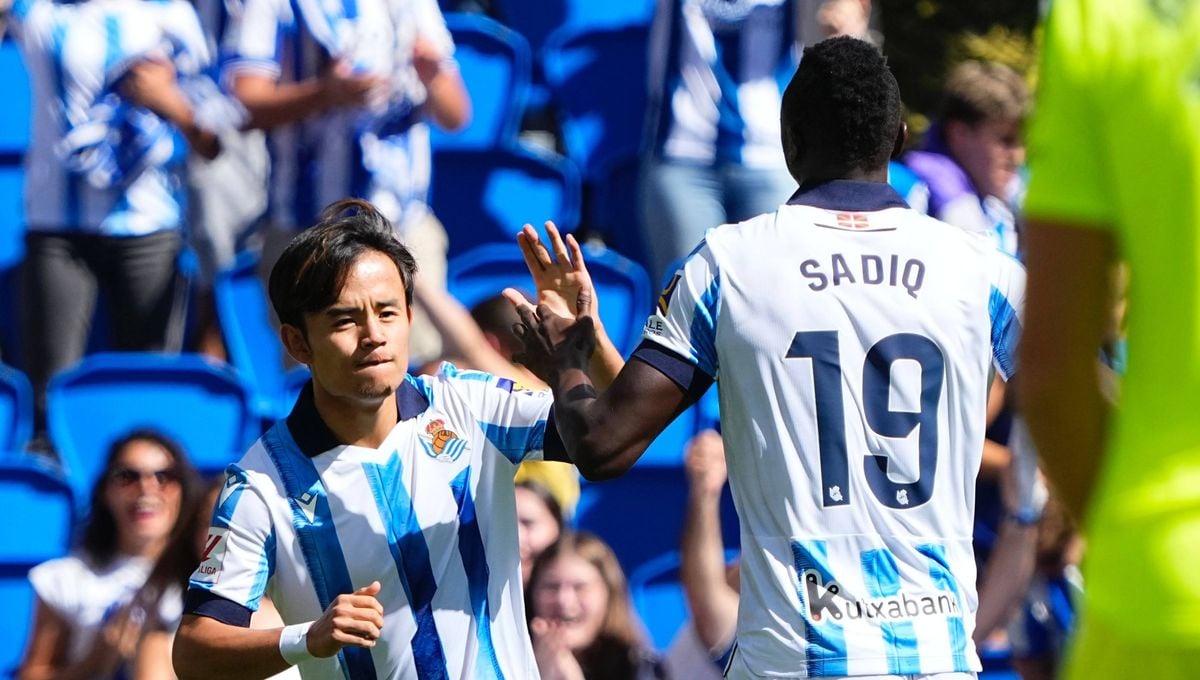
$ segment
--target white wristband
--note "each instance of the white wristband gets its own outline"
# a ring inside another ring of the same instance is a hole
[[[314,622],[310,621],[305,623],[290,625],[282,629],[279,641],[279,650],[283,659],[291,665],[295,665],[315,658],[310,652],[307,646],[306,636],[307,632]]]

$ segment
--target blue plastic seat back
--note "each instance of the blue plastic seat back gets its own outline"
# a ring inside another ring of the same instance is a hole
[[[19,264],[23,257],[25,228],[23,191],[24,187],[24,169],[19,156],[6,156],[0,152],[0,270],[11,268]],[[0,110],[6,108],[0,105]]]
[[[682,466],[647,466],[639,462],[621,478],[602,482],[583,482],[574,522],[579,529],[591,531],[605,540],[613,549],[626,573],[631,574],[661,554],[665,545],[677,545],[681,534],[687,502],[688,486]],[[740,544],[738,523],[730,495],[727,489],[722,498],[722,531],[725,548],[735,550]]]
[[[438,149],[487,149],[515,143],[528,96],[531,68],[531,56],[528,42],[518,33],[485,16],[474,14],[447,14],[445,20],[455,42],[455,57],[471,101],[472,116],[466,127],[456,132],[446,132],[431,124],[431,144]]]
[[[536,51],[540,49],[554,31],[565,26],[600,27],[637,23],[650,24],[656,0],[496,0],[495,5],[502,22],[525,36]]]
[[[630,595],[636,610],[650,636],[653,646],[659,650],[666,650],[680,628],[688,618],[689,613],[686,596],[679,577],[680,557],[679,551],[671,551],[650,560],[629,575]]]
[[[546,220],[553,220],[562,231],[572,231],[579,222],[580,182],[575,166],[563,158],[518,148],[483,151],[436,151],[433,160],[434,173],[431,189],[431,202],[434,212],[445,226],[449,235],[452,252],[462,252],[477,245],[494,242],[515,243],[515,236],[526,222],[539,226]]]
[[[28,147],[30,138],[31,96],[29,77],[17,44],[10,36],[0,41],[0,83],[4,83],[4,103],[0,108],[0,156],[23,153]]]
[[[53,378],[48,390],[48,422],[50,435],[78,497],[85,503],[95,480],[101,472],[109,444],[133,430],[147,428],[158,430],[180,443],[195,467],[205,473],[216,473],[241,456],[260,433],[260,420],[251,407],[251,393],[231,367],[196,356],[141,353],[112,353],[89,356],[73,368]]]
[[[5,615],[0,621],[0,677],[13,677],[22,657],[32,621],[34,596],[27,574],[30,568],[42,562],[65,555],[70,545],[74,510],[72,491],[60,473],[25,454],[0,454],[0,496],[10,508],[20,509],[16,521],[0,522],[0,600],[5,606]]]
[[[253,391],[255,411],[263,418],[270,419],[286,413],[284,399],[284,367],[283,350],[277,333],[271,322],[271,312],[266,293],[258,275],[259,255],[251,251],[242,251],[232,265],[218,274],[214,282],[214,293],[218,315],[230,362]]]
[[[561,128],[566,155],[579,166],[587,183],[595,183],[604,179],[615,161],[639,154],[645,127],[647,58],[649,31],[645,24],[601,29],[589,26],[563,28],[551,35],[542,54],[544,72]]]
[[[32,432],[33,404],[31,387],[25,375],[8,366],[0,365],[0,451],[17,451],[23,449],[28,442]]]
[[[636,346],[641,333],[641,328],[650,310],[651,296],[648,276],[639,265],[609,249],[584,245],[585,256],[600,302],[601,319],[608,334],[620,351],[626,354]],[[468,308],[498,294],[506,287],[513,287],[533,295],[533,282],[514,239],[511,244],[497,243],[484,245],[455,257],[448,265],[448,290]]]

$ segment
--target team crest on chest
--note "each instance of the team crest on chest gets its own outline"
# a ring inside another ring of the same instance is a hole
[[[454,432],[446,428],[444,420],[440,419],[435,419],[428,424],[425,429],[425,434],[420,435],[419,439],[427,455],[436,460],[444,462],[452,462],[458,459],[468,446],[468,442],[460,437]]]

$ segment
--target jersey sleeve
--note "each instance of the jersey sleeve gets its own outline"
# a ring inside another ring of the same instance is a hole
[[[164,31],[175,47],[174,61],[177,69],[182,75],[193,75],[199,73],[209,66],[212,58],[205,35],[195,8],[189,3],[182,0],[177,0],[170,5],[165,21]]]
[[[276,539],[270,513],[264,498],[238,466],[232,464],[227,471],[201,555],[201,562],[191,577],[185,613],[205,615],[233,625],[249,626],[250,612],[257,611],[274,568]]]
[[[719,366],[716,348],[716,334],[720,304],[720,271],[706,239],[684,262],[667,284],[658,299],[654,313],[648,318],[644,330],[644,340],[659,346],[686,360],[714,381],[718,375]]]
[[[454,52],[454,45],[452,37],[446,25],[445,20],[436,0],[416,0],[414,10],[418,33],[423,39],[432,43],[444,59],[450,59]]]
[[[228,82],[240,74],[257,75],[277,80],[281,75],[282,52],[284,41],[291,37],[296,19],[288,4],[279,0],[246,0],[240,14],[227,31],[224,49],[223,79]]]
[[[509,379],[477,371],[460,371],[450,364],[443,364],[440,375],[454,386],[457,391],[466,395],[479,426],[488,442],[513,464],[531,460],[543,460],[546,442],[546,434],[553,398],[549,390],[531,389]]]
[[[993,363],[1004,380],[1010,380],[1015,373],[1017,353],[1020,338],[1025,294],[1025,272],[1021,263],[997,250],[993,257],[993,275],[990,288],[989,309]]]
[[[1105,109],[1087,83],[1095,81],[1094,70],[1103,69],[1104,61],[1093,45],[1098,38],[1086,22],[1087,13],[1102,11],[1098,3],[1086,9],[1082,0],[1057,0],[1046,27],[1039,81],[1038,98],[1028,133],[1030,184],[1023,210],[1031,217],[1066,219],[1073,224],[1082,223],[1102,226],[1114,223],[1113,188],[1107,180],[1111,171],[1106,155],[1106,145],[1096,142],[1103,138],[1098,117]]]

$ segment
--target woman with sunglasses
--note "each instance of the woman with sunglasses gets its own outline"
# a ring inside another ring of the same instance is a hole
[[[183,507],[190,507],[199,491],[196,475],[179,446],[156,431],[137,430],[111,444],[104,472],[93,487],[89,516],[82,530],[80,544],[71,555],[38,565],[29,574],[36,596],[35,621],[20,673],[21,680],[114,677],[135,649],[147,613],[128,605],[168,542]]]

